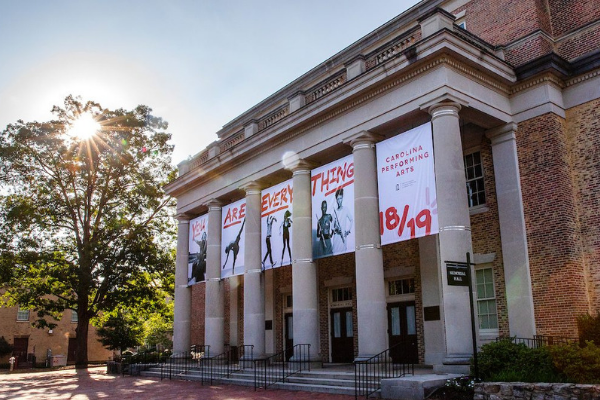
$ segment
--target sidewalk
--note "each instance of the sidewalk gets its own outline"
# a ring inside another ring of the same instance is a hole
[[[57,399],[85,400],[90,399],[116,399],[120,400],[133,399],[155,399],[166,400],[170,399],[237,400],[259,400],[274,399],[299,400],[303,399],[318,400],[354,400],[353,396],[274,390],[260,390],[255,392],[252,388],[237,386],[202,386],[199,382],[158,380],[152,378],[106,375],[106,367],[95,367],[87,370],[64,370],[47,372],[15,373],[0,375],[0,399],[38,400]]]

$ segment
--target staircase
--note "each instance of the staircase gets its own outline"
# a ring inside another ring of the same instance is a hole
[[[285,382],[277,382],[269,386],[267,390],[274,389],[283,389],[288,390],[351,395],[355,395],[354,382],[354,374],[352,366],[337,366],[334,368],[323,368],[315,370],[301,372],[285,378]],[[244,386],[254,387],[254,370],[250,368],[231,373],[229,377],[216,374],[213,375],[213,385],[218,384],[230,384]],[[202,375],[200,369],[194,368],[177,375],[174,370],[171,378],[202,382]],[[161,372],[160,367],[154,367],[142,372],[140,376],[161,378]],[[203,380],[207,383],[206,376]]]

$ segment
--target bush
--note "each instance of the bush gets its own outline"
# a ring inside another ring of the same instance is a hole
[[[597,312],[595,317],[589,314],[585,314],[577,317],[577,322],[579,334],[579,338],[582,345],[588,341],[593,341],[596,345],[600,346],[600,312]]]
[[[563,382],[564,378],[560,374],[554,367],[552,358],[548,347],[530,348],[523,343],[517,344],[509,338],[494,342],[483,345],[478,355],[479,367],[479,377],[484,380],[489,381],[520,382]],[[471,367],[473,372],[473,364]]]
[[[6,355],[12,353],[13,349],[13,346],[10,345],[2,335],[0,338],[0,356]]]
[[[590,384],[591,383],[600,383],[600,347],[596,345],[589,340],[583,347],[573,344],[569,345],[553,346],[548,349],[552,357],[554,365],[566,378],[569,382]]]

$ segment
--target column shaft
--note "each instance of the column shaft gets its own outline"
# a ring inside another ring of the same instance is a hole
[[[310,344],[310,355],[311,361],[320,361],[320,353],[318,299],[318,287],[316,263],[312,260],[311,187],[310,168],[308,164],[300,163],[294,168],[293,177],[293,219],[292,232],[293,236],[292,249],[292,285],[293,307],[293,330],[294,344]]]
[[[190,350],[191,341],[190,336],[191,304],[191,290],[188,286],[188,268],[189,246],[189,220],[180,216],[178,227],[177,251],[176,256],[175,289],[175,296],[173,344],[173,349],[174,353],[186,352]]]
[[[466,261],[466,252],[472,253],[470,219],[467,200],[463,155],[458,113],[460,106],[456,104],[440,104],[429,110],[432,116],[438,213],[438,219],[440,228],[439,237],[440,265],[442,289],[443,314],[446,340],[446,356],[444,362],[448,364],[467,362],[472,354],[471,324],[468,288],[460,286],[448,286],[445,261]]]
[[[356,265],[357,313],[358,327],[358,342],[359,358],[369,357],[388,349],[387,318],[383,261],[379,228],[379,203],[377,183],[377,169],[375,147],[374,141],[378,138],[368,132],[364,132],[352,140],[354,159],[355,187]]]
[[[264,278],[261,269],[261,235],[260,230],[261,204],[260,191],[258,186],[254,184],[249,184],[245,187],[246,193],[245,253],[244,254],[245,267],[244,282],[244,345],[254,345],[253,352],[254,357],[261,357],[265,355],[265,322],[264,299]]]
[[[221,354],[224,350],[224,281],[220,280],[221,266],[220,262],[221,250],[221,207],[220,203],[213,201],[208,204],[209,208],[208,224],[207,229],[207,238],[208,242],[206,260],[206,281],[205,304],[205,344],[210,346],[210,351],[211,355]]]
[[[534,310],[529,265],[528,250],[518,160],[515,132],[517,124],[509,124],[485,133],[492,140],[492,148],[501,237],[502,241],[502,253],[504,268],[510,335],[520,337],[532,337],[536,334]]]

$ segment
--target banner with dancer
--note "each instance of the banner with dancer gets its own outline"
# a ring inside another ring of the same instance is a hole
[[[205,281],[206,267],[207,235],[208,214],[206,214],[190,221],[189,226],[189,245],[188,268],[188,285],[192,285],[199,282]]]
[[[291,252],[292,234],[292,225],[293,221],[292,212],[292,196],[293,194],[292,179],[262,191],[261,196],[261,234],[262,266],[263,270],[280,267],[286,265],[291,265],[292,256]]]
[[[312,237],[313,259],[353,252],[355,247],[354,224],[354,173],[353,154],[311,171],[312,205]]]
[[[246,212],[246,201],[243,199],[223,207],[222,210],[222,219],[221,262],[222,266],[221,273],[221,278],[237,275],[242,275],[244,272],[244,248],[245,242],[244,235],[244,231]]]
[[[433,148],[431,123],[428,123],[376,144],[381,241],[383,245],[439,233],[438,224]]]

